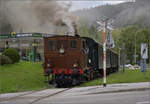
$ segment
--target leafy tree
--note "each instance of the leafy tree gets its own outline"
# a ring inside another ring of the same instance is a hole
[[[80,23],[79,32],[81,36],[88,36],[88,25],[86,21],[85,20],[83,21],[78,22]]]
[[[136,54],[138,55],[137,60],[138,64],[139,62],[141,57],[140,54],[141,47],[141,43],[147,43],[147,45],[149,41],[149,37],[148,39],[150,32],[148,29],[143,29],[138,26],[129,26],[127,27],[122,29],[120,33],[119,32],[120,36],[119,34],[115,39],[117,43],[115,44],[117,44],[117,48],[122,46],[123,43],[125,43],[125,52],[127,57],[126,58],[128,61],[129,59],[131,63],[134,64],[134,59],[135,49],[136,47]]]
[[[125,44],[125,52],[127,56],[126,58],[130,60],[131,63],[135,62],[134,61],[134,55],[133,57],[134,53],[135,46],[134,42],[137,32],[139,28],[135,26],[129,26],[127,27],[122,30],[121,31],[120,35],[120,39],[118,43],[120,46],[121,47],[124,42]]]
[[[113,50],[117,52],[118,50],[119,47],[120,49],[120,45],[118,44],[120,40],[120,37],[121,29],[118,28],[113,31],[112,32],[112,36],[114,40],[115,44],[115,46]]]
[[[91,25],[89,26],[88,22],[85,20],[84,20],[80,22],[79,32],[81,36],[90,37],[94,39],[99,42],[102,42],[103,38],[102,36],[103,36],[102,32],[98,32],[97,28],[95,26]]]

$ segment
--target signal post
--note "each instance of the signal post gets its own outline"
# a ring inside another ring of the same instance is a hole
[[[98,31],[102,31],[103,29],[103,87],[106,87],[106,74],[107,76],[106,71],[107,71],[106,68],[106,39],[107,29],[111,30],[115,30],[110,26],[108,25],[112,25],[108,23],[108,24],[107,26],[107,22],[110,22],[108,20],[110,19],[108,18],[106,19],[102,19],[102,21],[97,21],[97,22],[99,25],[98,29],[97,27]]]
[[[104,24],[103,35],[103,79],[104,83],[103,81],[103,87],[106,87],[106,23],[107,25],[106,20],[104,20]]]

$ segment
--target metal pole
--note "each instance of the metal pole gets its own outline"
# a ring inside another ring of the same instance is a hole
[[[149,51],[148,49],[149,53],[149,65],[150,63],[150,34],[149,37]]]
[[[135,35],[135,52],[134,56],[135,66],[136,64],[136,33]]]
[[[22,39],[20,36],[19,41],[20,46],[19,44],[20,48],[19,46],[20,50],[20,60],[22,60],[22,54],[23,50],[22,52],[23,44],[22,46],[23,42],[23,38]],[[21,29],[20,32],[21,33],[24,31]],[[21,27],[21,26],[20,25],[20,27]]]
[[[33,50],[34,56],[33,54],[34,60],[35,63],[36,61],[36,55],[37,51],[36,53],[37,49],[37,46],[36,39],[34,39]]]
[[[2,30],[3,32],[2,27],[3,15],[1,13],[0,15],[0,34],[2,34]],[[1,5],[0,6],[0,11],[1,9],[0,13],[1,11],[3,14],[3,10],[4,4],[3,6],[3,1],[0,1]],[[1,64],[0,66],[0,91],[1,89],[1,84],[2,86],[1,81],[1,77],[2,79],[1,74],[2,76],[1,69]],[[5,43],[6,45],[6,40]]]
[[[22,58],[22,46],[21,37],[19,38],[19,42],[20,54],[20,61]]]
[[[122,48],[122,62],[123,68],[123,72],[125,72],[125,43],[123,43]]]
[[[119,75],[118,78],[120,81],[120,54],[121,48],[118,48],[118,71]]]
[[[104,22],[103,36],[103,78],[104,80],[103,87],[106,87],[106,19]]]
[[[119,72],[120,70],[120,54],[121,48],[119,48],[118,51],[118,60],[119,58],[118,64]]]

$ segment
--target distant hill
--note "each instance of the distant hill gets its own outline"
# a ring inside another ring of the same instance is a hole
[[[114,17],[115,19],[115,23],[113,24],[117,27],[122,27],[130,25],[140,25],[144,27],[150,27],[150,0],[136,0],[136,2],[128,2],[115,5],[105,5],[93,8],[81,10],[73,12],[72,14],[78,17],[78,20],[82,21],[83,20],[88,22],[88,25],[95,25],[96,23],[96,18],[103,17]]]
[[[136,0],[136,2],[125,3],[114,5],[105,5],[93,8],[75,11],[76,12],[72,12],[72,15],[76,16],[78,21],[78,25],[79,29],[80,27],[83,23],[86,23],[87,26],[96,26],[96,18],[105,17],[115,17],[115,21],[114,26],[117,27],[124,27],[130,25],[141,25],[144,27],[150,27],[150,0]],[[22,31],[38,31],[42,32],[41,31],[53,33],[58,32],[53,30],[58,30],[62,29],[64,31],[63,27],[62,26],[58,27],[61,29],[56,29],[56,26],[53,26],[53,24],[54,20],[48,19],[52,16],[53,18],[53,15],[46,15],[36,14],[39,9],[35,12],[33,9],[33,5],[29,5],[32,6],[29,8],[27,4],[22,2],[18,5],[14,3],[10,6],[9,2],[11,1],[9,0],[0,0],[0,32],[3,33],[9,33],[13,31],[17,31],[15,32]],[[50,10],[49,8],[47,12],[47,7],[43,6],[44,7],[46,11],[43,12],[41,12],[46,14],[51,13],[51,8]],[[40,18],[41,16],[45,16],[42,21],[47,21],[49,22],[44,22],[45,24],[46,25],[42,24],[41,26]],[[24,18],[20,18],[21,15]],[[53,8],[51,4],[49,5]],[[36,15],[41,15],[39,16]]]

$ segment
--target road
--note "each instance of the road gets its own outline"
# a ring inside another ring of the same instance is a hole
[[[21,96],[15,99],[0,102],[0,104],[150,104],[150,88],[149,90],[150,84],[148,83],[139,87],[139,85],[138,84],[134,84],[131,86],[127,86],[126,84],[122,85],[118,85],[108,86],[108,88],[104,88],[99,86],[87,87],[76,88],[68,89],[50,89],[38,92],[23,96]],[[132,89],[133,86],[138,87],[139,90]],[[63,91],[61,90],[66,90],[60,93],[56,93],[59,91]],[[46,96],[50,94],[50,93],[54,95],[52,96]],[[47,97],[42,97],[45,96]],[[36,100],[39,99],[41,100]],[[147,88],[146,86],[147,84]],[[10,95],[9,93],[8,95]],[[146,87],[143,87],[144,86]],[[139,89],[140,88],[142,89]],[[129,90],[126,90],[127,89]],[[40,99],[41,98],[43,99]]]
[[[150,91],[134,91],[132,92],[123,92],[115,93],[99,94],[90,94],[86,95],[70,96],[63,96],[63,94],[52,97],[47,98],[35,103],[32,104],[150,104]],[[33,97],[27,97],[25,98],[25,97],[16,101],[6,102],[0,103],[1,104],[30,104],[31,100],[32,102]]]
[[[63,95],[61,96],[57,96],[52,98],[48,98],[42,101],[37,103],[38,104],[141,104],[139,103],[143,104],[142,102],[150,101],[149,99],[150,99],[149,93],[150,91],[149,92],[147,91],[137,91],[133,92],[125,92],[115,93],[99,94],[95,94],[83,95],[73,96],[69,96],[63,97]],[[150,104],[150,102],[148,103]]]

